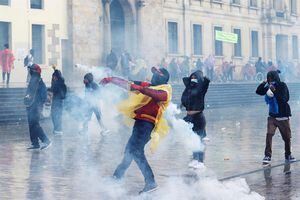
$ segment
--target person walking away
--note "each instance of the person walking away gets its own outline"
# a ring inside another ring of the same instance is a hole
[[[96,118],[101,129],[101,134],[109,133],[108,132],[108,131],[105,127],[102,121],[101,110],[100,112],[99,103],[99,95],[100,91],[99,86],[95,81],[94,83],[94,77],[92,73],[86,73],[83,81],[85,85],[85,97],[84,99],[87,104],[87,106],[83,124],[83,128],[80,132],[81,134],[85,134],[88,130],[88,124],[91,119],[93,113],[95,114]]]
[[[181,105],[186,108],[187,114],[183,119],[187,122],[193,124],[193,129],[194,133],[198,135],[201,143],[206,136],[206,121],[204,113],[205,103],[205,96],[207,92],[209,86],[210,80],[203,76],[203,72],[199,70],[190,75],[190,77],[183,78],[183,82],[185,86],[185,90],[182,94],[181,101]],[[193,152],[193,160],[189,163],[189,167],[194,168],[199,168],[203,166],[204,156],[204,150],[199,145],[199,150]]]
[[[107,56],[106,61],[106,67],[110,68],[112,71],[115,71],[116,67],[117,67],[118,61],[117,55],[112,51],[114,50],[111,50],[110,54]]]
[[[51,116],[53,124],[54,129],[53,132],[54,135],[61,135],[63,134],[62,129],[62,119],[63,105],[63,101],[66,97],[67,92],[67,88],[63,77],[61,71],[55,69],[53,74],[52,75],[52,79],[50,91],[52,94],[51,114]]]
[[[43,130],[39,123],[41,114],[43,108],[43,104],[47,101],[47,89],[41,77],[41,69],[39,65],[33,64],[30,69],[31,78],[29,82],[24,100],[24,103],[26,107],[29,129],[30,134],[31,146],[26,149],[30,150],[39,149],[43,150],[48,148],[51,144],[51,142],[46,135]],[[39,143],[39,139],[43,144],[41,147]]]
[[[29,83],[30,77],[30,68],[34,63],[34,50],[32,49],[30,49],[29,53],[24,59],[24,67],[28,68],[27,69],[27,76],[26,83]]]
[[[131,58],[128,52],[126,50],[121,56],[121,70],[124,77],[128,78],[130,74],[130,64]]]
[[[235,70],[235,64],[234,66],[233,61],[230,61],[229,65],[228,66],[228,73],[227,78],[228,76],[228,81],[233,81],[233,74]]]
[[[129,99],[124,102],[120,105],[120,111],[126,116],[135,120],[133,128],[132,134],[126,146],[123,160],[118,166],[113,175],[115,179],[120,179],[124,176],[125,172],[129,167],[132,161],[134,160],[143,174],[145,181],[145,187],[140,193],[155,191],[157,187],[153,172],[145,156],[144,149],[146,144],[151,140],[150,147],[152,151],[157,147],[159,140],[165,136],[168,132],[168,125],[166,121],[163,117],[163,114],[171,100],[172,94],[172,90],[171,85],[168,84],[169,78],[169,72],[164,68],[152,68],[152,78],[150,83],[138,81],[130,82],[126,80],[114,77],[109,77],[102,80],[101,84],[106,85],[104,84],[113,83],[125,89],[129,89],[131,91]]]
[[[13,53],[9,48],[9,44],[5,44],[4,46],[4,50],[0,52],[0,64],[2,68],[2,76],[3,83],[4,85],[6,79],[6,84],[8,85],[10,81],[10,77],[11,71],[14,67],[13,64],[15,59]]]
[[[263,159],[263,165],[271,163],[272,151],[272,139],[275,133],[277,128],[278,128],[280,132],[285,145],[285,162],[292,162],[296,160],[291,154],[291,132],[290,123],[291,111],[290,107],[288,103],[289,99],[289,92],[288,88],[286,84],[280,80],[278,71],[271,71],[267,73],[267,81],[262,82],[258,87],[256,91],[257,95],[265,96],[265,100],[269,107],[269,116],[267,120],[267,130],[265,152],[265,156]]]
[[[209,57],[205,60],[205,64],[204,62],[206,68],[208,79],[213,80],[214,76],[214,74],[215,60],[213,56],[214,55],[209,55]]]
[[[200,60],[202,59],[198,58],[196,64],[196,70],[204,71],[203,70],[204,63]]]

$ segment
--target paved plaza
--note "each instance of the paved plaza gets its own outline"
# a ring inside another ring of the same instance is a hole
[[[205,111],[207,122],[207,132],[210,140],[207,144],[205,159],[206,169],[201,169],[196,172],[191,172],[187,166],[191,154],[180,139],[170,133],[161,145],[155,154],[147,153],[150,164],[153,168],[158,183],[160,187],[158,191],[146,196],[138,196],[138,191],[142,189],[144,184],[142,176],[134,162],[129,169],[123,181],[115,183],[111,178],[112,173],[120,160],[126,143],[130,134],[130,130],[122,127],[106,136],[100,135],[97,126],[92,121],[90,132],[86,135],[78,135],[78,122],[74,121],[64,126],[64,136],[52,136],[52,123],[48,120],[44,120],[41,124],[52,140],[53,144],[50,148],[44,151],[27,151],[26,148],[29,144],[29,137],[27,124],[15,124],[0,127],[1,138],[0,143],[0,199],[137,199],[272,199],[300,199],[299,181],[300,175],[300,163],[296,162],[289,166],[284,164],[284,147],[279,132],[274,136],[273,145],[272,167],[263,169],[261,165],[264,149],[266,126],[267,108],[262,101],[261,105],[255,105],[232,108],[209,109]],[[291,104],[293,117],[291,119],[293,137],[292,142],[293,154],[296,158],[300,158],[300,140],[299,136],[300,106],[295,102]],[[190,174],[197,173],[197,177]],[[229,179],[235,176],[240,176],[237,178]]]

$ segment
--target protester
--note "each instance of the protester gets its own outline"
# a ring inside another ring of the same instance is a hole
[[[180,68],[181,74],[181,76],[187,76],[189,74],[190,68],[190,58],[187,56],[185,56],[183,61],[182,62],[180,67],[181,69]]]
[[[54,128],[53,133],[55,135],[62,135],[62,117],[63,105],[63,101],[66,97],[67,89],[64,79],[60,71],[56,69],[52,75],[52,79],[50,91],[52,95],[51,116]]]
[[[257,62],[255,63],[256,73],[263,73],[264,75],[265,71],[265,66],[263,62],[262,63],[262,59],[263,58],[259,57]]]
[[[168,71],[164,68],[156,69],[158,68],[152,68],[153,75],[150,83],[136,81],[132,82],[122,79],[114,77],[105,78],[101,82],[101,84],[105,84],[112,83],[129,90],[134,91],[131,94],[129,99],[121,104],[120,111],[127,116],[135,120],[132,134],[126,146],[124,157],[121,163],[114,172],[114,178],[121,179],[133,160],[135,161],[142,173],[145,179],[145,187],[140,193],[153,191],[157,189],[157,185],[155,181],[153,172],[145,156],[144,149],[146,144],[151,140],[151,148],[154,149],[157,145],[158,139],[163,137],[168,131],[166,121],[162,116],[171,99],[171,87],[168,83],[169,77]]]
[[[205,108],[205,96],[209,86],[210,80],[203,76],[203,72],[199,70],[190,75],[190,77],[183,78],[184,86],[185,84],[185,89],[182,95],[181,100],[182,106],[186,108],[187,114],[184,118],[185,121],[193,124],[193,131],[199,136],[201,143],[206,136],[206,120],[203,112]],[[198,151],[193,152],[193,160],[189,163],[189,167],[196,168],[200,168],[203,164],[204,154],[204,150],[200,146]]]
[[[201,60],[202,59],[198,58],[196,64],[196,70],[199,70],[203,72],[203,68],[204,64]]]
[[[117,66],[118,62],[118,60],[117,56],[113,51],[112,49],[109,55],[107,55],[106,62],[106,67],[110,68],[112,71],[116,71],[115,70]]]
[[[4,46],[4,50],[0,52],[0,64],[2,68],[2,76],[3,84],[4,84],[6,80],[6,84],[8,85],[10,81],[10,77],[11,71],[14,67],[13,64],[15,59],[13,53],[9,48],[9,44],[5,44]]]
[[[46,102],[47,98],[47,89],[41,77],[41,69],[37,64],[33,64],[30,69],[30,71],[31,77],[27,88],[26,95],[24,99],[24,103],[26,107],[27,113],[31,143],[31,146],[27,148],[28,150],[39,149],[43,150],[48,148],[51,144],[51,142],[46,135],[43,130],[39,123],[42,109],[43,109],[43,104]],[[39,140],[44,144],[40,147]]]
[[[229,66],[228,64],[227,78],[228,81],[233,81],[234,79],[233,74],[235,70],[235,64],[234,66],[233,61],[230,61]]]
[[[290,123],[291,111],[290,107],[288,103],[289,99],[289,92],[288,88],[286,84],[280,80],[278,71],[270,71],[267,75],[267,81],[262,82],[257,88],[256,93],[259,95],[265,96],[265,100],[269,107],[269,114],[267,126],[266,144],[265,151],[265,156],[263,159],[263,164],[268,164],[271,162],[272,152],[272,138],[274,135],[277,128],[278,128],[284,141],[285,145],[285,158],[286,162],[292,162],[296,160],[291,154],[291,132]]]
[[[26,82],[28,83],[30,79],[30,67],[33,65],[34,61],[34,50],[32,49],[30,49],[29,53],[24,59],[24,67],[26,67],[28,72],[27,73],[27,77]]]
[[[128,78],[130,74],[130,66],[131,58],[130,54],[126,51],[124,51],[124,52],[121,56],[121,71],[123,75],[123,76]]]
[[[215,64],[215,60],[213,55],[209,55],[209,56],[205,61],[204,63],[206,70],[207,75],[210,80],[213,80],[214,76],[214,70]]]
[[[176,58],[173,58],[170,63],[168,69],[169,67],[171,81],[173,82],[177,82],[179,79],[180,75],[180,71],[179,66],[177,62]]]
[[[101,133],[104,134],[108,133],[108,131],[103,124],[100,110],[99,105],[99,95],[100,89],[99,91],[99,86],[95,81],[94,83],[94,78],[92,73],[87,73],[84,77],[83,81],[85,85],[85,99],[84,99],[87,104],[82,130],[80,132],[81,134],[85,134],[88,130],[88,124],[91,119],[93,113],[94,113],[101,129]]]

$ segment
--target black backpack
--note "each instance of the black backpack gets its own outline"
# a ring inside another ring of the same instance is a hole
[[[27,55],[24,59],[23,64],[24,62],[24,67],[28,66],[29,60],[28,56]]]

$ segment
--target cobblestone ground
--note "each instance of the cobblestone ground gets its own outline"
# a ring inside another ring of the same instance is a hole
[[[65,126],[64,136],[60,137],[55,137],[51,134],[52,128],[50,121],[45,120],[42,125],[53,142],[53,146],[45,151],[32,152],[25,150],[29,143],[28,129],[27,125],[12,125],[0,127],[0,199],[112,199],[126,199],[124,195],[135,195],[143,186],[143,178],[134,162],[129,169],[123,182],[118,186],[109,186],[110,177],[114,169],[122,157],[123,150],[129,136],[129,130],[123,128],[118,132],[113,131],[110,135],[102,136],[93,127],[88,135],[78,135],[78,123],[74,121]],[[299,162],[286,166],[275,166],[284,162],[283,141],[278,133],[274,136],[273,149],[272,168],[263,169],[260,162],[263,157],[266,126],[267,111],[266,106],[262,105],[243,107],[206,110],[207,130],[210,141],[207,145],[205,164],[211,175],[221,179],[245,173],[239,177],[245,178],[252,191],[256,192],[268,199],[296,199],[300,198],[299,182],[300,174]],[[180,140],[170,143],[166,140],[153,156],[147,151],[148,158],[160,186],[165,186],[171,177],[180,176],[186,174],[188,170],[187,165],[191,153],[186,151]],[[296,158],[300,158],[299,115],[300,105],[292,103],[293,116],[291,120],[293,137],[292,139],[293,153]],[[205,193],[204,185],[196,189],[200,193]],[[284,168],[290,167],[291,173],[284,173]],[[223,196],[218,199],[232,199]],[[118,194],[124,194],[122,198]],[[91,123],[92,127],[96,124]]]

